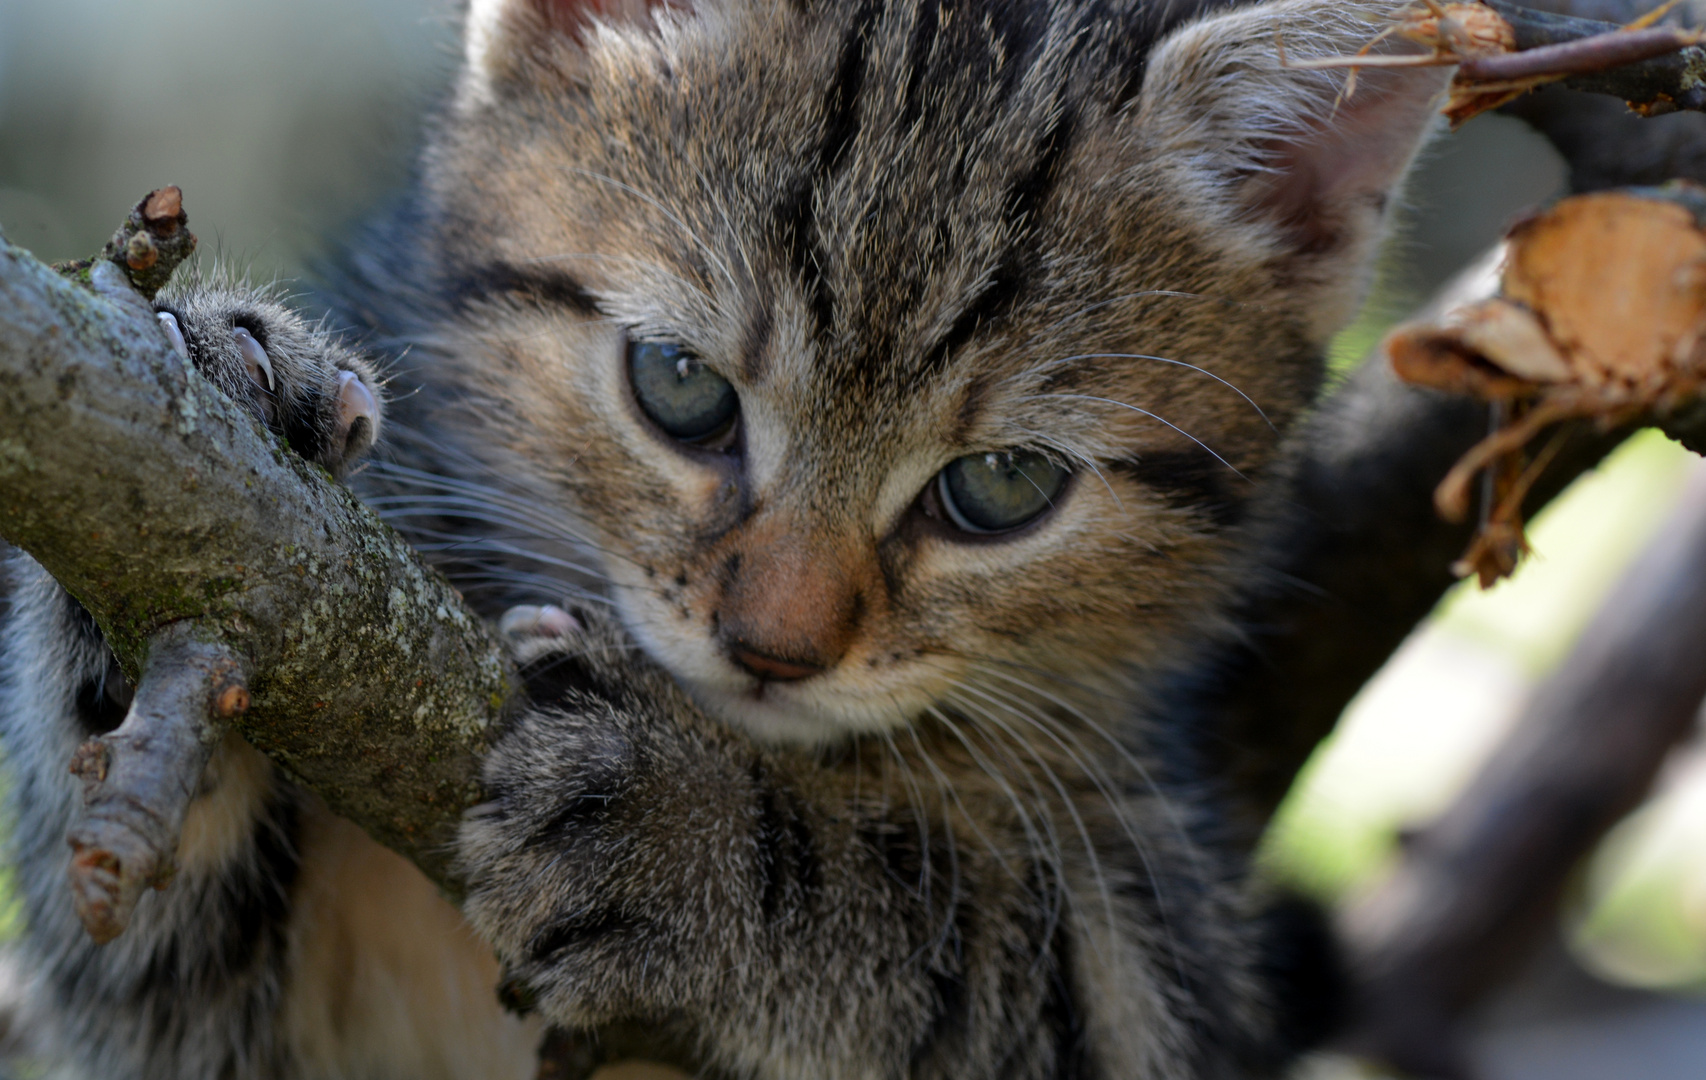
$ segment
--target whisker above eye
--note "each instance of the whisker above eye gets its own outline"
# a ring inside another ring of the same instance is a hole
[[[1037,440],[1041,443],[1083,463],[1088,469],[1103,485],[1120,510],[1124,511],[1124,503],[1092,457],[1086,453],[1045,434],[1015,424],[1015,429]]]
[[[1200,439],[1157,414],[1131,404],[1095,395],[1055,392],[1028,396],[1030,400],[1038,400],[1046,398],[1096,401],[1132,411],[1153,419],[1185,437],[1200,447],[1242,480],[1249,483],[1249,478]]]
[[[1106,307],[1145,298],[1168,298],[1189,299],[1221,304],[1229,307],[1263,309],[1264,305],[1208,294],[1177,290],[1150,289],[1132,292],[1093,303],[1081,308],[1049,325],[1032,336],[1032,341],[1045,337],[1054,330],[1084,316]]]
[[[1230,389],[1244,400],[1270,428],[1277,433],[1277,427],[1257,403],[1239,387],[1222,377],[1202,367],[1183,361],[1171,358],[1147,354],[1113,353],[1092,353],[1063,357],[1061,362],[1066,363],[1090,359],[1135,359],[1152,361],[1182,367],[1204,375]]]

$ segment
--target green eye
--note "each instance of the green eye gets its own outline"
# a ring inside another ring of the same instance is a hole
[[[711,443],[731,431],[738,414],[738,397],[732,385],[678,345],[641,341],[628,344],[629,374],[637,402],[646,415],[674,439],[697,444]]]
[[[937,498],[950,521],[963,531],[976,534],[998,533],[1015,529],[1037,518],[1050,507],[1070,476],[1068,470],[1035,451],[1011,451],[968,455],[951,462],[937,477]]]

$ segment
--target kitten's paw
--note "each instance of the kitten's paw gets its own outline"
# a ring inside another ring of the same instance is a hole
[[[505,638],[512,656],[518,665],[527,665],[545,654],[563,649],[567,639],[584,629],[583,624],[567,611],[555,605],[521,605],[508,609],[499,620],[498,629]]]
[[[598,613],[547,607],[512,609],[500,624],[514,647],[530,704],[492,748],[482,772],[488,801],[470,811],[461,828],[459,851],[468,891],[463,911],[505,959],[507,980],[521,1001],[534,1001],[555,1022],[594,1023],[680,996],[680,981],[699,958],[689,943],[701,930],[689,913],[738,880],[707,887],[704,860],[727,869],[750,843],[739,835],[743,813],[736,807],[706,817],[703,798],[737,798],[751,771],[696,725],[694,708],[667,677],[634,654],[632,643]]]
[[[196,282],[161,294],[155,305],[163,333],[177,351],[192,362],[202,374],[301,454],[338,476],[371,446],[379,433],[383,408],[374,369],[350,348],[259,291],[205,282]]]

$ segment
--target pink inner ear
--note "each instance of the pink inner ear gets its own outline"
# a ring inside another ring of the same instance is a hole
[[[1361,211],[1380,212],[1412,156],[1420,136],[1433,116],[1433,95],[1445,81],[1438,68],[1364,70],[1354,95],[1341,101],[1331,115],[1297,135],[1270,143],[1268,164],[1275,170],[1256,179],[1250,187],[1250,200],[1258,215],[1278,224],[1292,236],[1301,253],[1327,251],[1339,245],[1352,222],[1346,218]]]
[[[594,19],[610,23],[637,25],[649,23],[653,11],[662,8],[684,8],[688,6],[687,0],[526,0],[551,28],[565,34],[579,42],[587,26]]]

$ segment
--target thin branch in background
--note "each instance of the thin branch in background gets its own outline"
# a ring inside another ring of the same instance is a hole
[[[1499,0],[1445,4],[1426,0],[1400,11],[1396,23],[1357,54],[1288,63],[1299,70],[1343,68],[1350,71],[1344,94],[1354,94],[1358,69],[1382,67],[1457,66],[1444,112],[1454,126],[1543,86],[1556,83],[1582,90],[1618,96],[1644,115],[1657,115],[1682,109],[1706,110],[1706,34],[1688,29],[1649,25],[1678,1],[1621,25],[1535,11]],[[1393,36],[1426,47],[1426,53],[1374,54],[1372,48]]]
[[[1642,800],[1671,749],[1694,732],[1706,686],[1706,474],[1697,470],[1656,539],[1610,592],[1610,599],[1554,675],[1541,685],[1511,732],[1448,811],[1407,840],[1397,870],[1347,914],[1345,924],[1359,985],[1351,1049],[1417,1075],[1453,1080],[1470,1076],[1460,1022],[1542,939],[1556,919],[1559,898],[1572,871],[1613,825]]]

